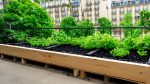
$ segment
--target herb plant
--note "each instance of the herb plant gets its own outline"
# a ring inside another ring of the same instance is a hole
[[[139,55],[143,57],[143,56],[147,56],[147,54],[148,56],[147,51],[142,50],[138,50],[137,52]]]
[[[114,57],[121,57],[121,58],[126,56],[130,54],[130,53],[127,49],[121,48],[116,48],[112,50],[111,53]]]

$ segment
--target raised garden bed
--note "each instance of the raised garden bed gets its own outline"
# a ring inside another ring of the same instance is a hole
[[[10,45],[0,44],[0,53],[5,55],[9,55],[15,57],[17,57],[30,60],[41,62],[45,63],[52,64],[69,68],[74,69],[75,73],[76,72],[79,70],[80,70],[82,75],[84,71],[85,72],[88,72],[105,75],[107,76],[114,77],[127,80],[133,81],[139,83],[141,83],[150,84],[149,75],[150,77],[150,65],[146,64],[135,63],[131,62],[121,61],[109,59],[94,57],[87,56],[83,55],[77,55],[77,53],[69,54],[68,53],[45,50],[30,48],[16,46]],[[86,53],[89,51],[85,52]]]

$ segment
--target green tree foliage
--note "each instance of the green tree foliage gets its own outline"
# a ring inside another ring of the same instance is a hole
[[[129,28],[133,26],[132,19],[132,14],[130,12],[126,12],[128,13],[124,14],[123,20],[120,22],[120,26],[124,27],[128,27],[123,29],[125,30],[124,31],[125,37],[137,37],[141,34],[141,30],[139,29],[134,29],[136,28],[132,29],[134,28]]]
[[[133,26],[132,21],[132,16],[130,12],[126,12],[128,13],[124,14],[123,20],[120,22],[120,26],[127,27],[129,27]]]
[[[85,19],[87,20],[83,20],[78,23],[77,26],[78,31],[76,32],[80,33],[76,35],[83,36],[88,36],[93,34],[94,32],[94,26],[91,20],[89,19]]]
[[[74,27],[75,29],[77,25],[77,22],[74,17],[70,16],[71,17],[67,17],[63,18],[60,24],[60,26],[61,30],[65,32],[68,36],[74,36],[73,33],[75,31]]]
[[[150,26],[150,11],[148,10],[144,10],[140,12],[140,15],[139,26]]]
[[[105,17],[101,17],[99,18],[98,19],[99,31],[102,33],[110,33],[110,29],[107,27],[111,27],[112,25],[111,21]],[[106,28],[105,29],[105,27],[106,27]]]
[[[10,1],[9,4],[5,5],[4,12],[4,16],[3,14],[4,20],[7,23],[5,24],[11,23],[12,25],[13,26],[19,28],[24,28],[28,29],[29,27],[29,29],[36,28],[54,28],[54,23],[53,21],[49,16],[46,10],[39,5],[30,1],[31,0],[12,0],[14,1]],[[47,36],[46,37],[50,35],[51,33],[51,31],[49,30],[39,30],[41,31],[37,30],[33,30],[35,31],[30,31],[29,33],[34,35],[37,36],[41,36],[39,37],[45,36],[43,37]]]

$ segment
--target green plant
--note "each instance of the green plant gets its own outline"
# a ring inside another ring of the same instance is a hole
[[[138,25],[141,26],[150,26],[150,11],[148,10],[142,10],[140,13],[140,18],[138,22]]]
[[[101,42],[102,34],[101,36],[100,32],[95,32],[92,36],[88,36],[84,38],[83,39],[81,44],[79,45],[82,47],[86,49],[97,49],[95,48],[99,49],[97,48],[102,48],[102,43]]]
[[[102,37],[100,41],[100,43],[101,43],[103,48],[111,50],[112,49],[117,48],[115,47],[120,47],[122,43],[121,44],[121,40],[120,42],[119,40],[114,38],[108,34],[104,34],[103,36],[102,34]]]
[[[31,37],[33,38],[27,39],[27,42],[32,46],[44,46],[42,47],[49,46],[55,44],[55,42],[53,42],[52,38],[48,37],[47,39],[45,38]]]
[[[110,28],[108,28],[112,26],[112,25],[111,21],[108,19],[104,17],[100,17],[99,19],[98,17],[98,22],[99,28],[98,28],[101,33],[106,33],[110,34]],[[106,28],[105,29],[105,27],[106,27]]]
[[[121,48],[117,48],[113,49],[110,53],[115,57],[124,57],[130,54],[130,53],[127,49]]]
[[[137,52],[139,55],[143,57],[143,56],[147,56],[147,54],[148,56],[147,51],[142,50],[138,50]]]
[[[47,37],[49,37],[50,36],[52,31],[50,30],[41,30],[40,28],[54,28],[54,22],[52,18],[50,18],[46,10],[39,5],[30,1],[31,0],[13,0],[11,1],[7,4],[5,5],[4,10],[4,14],[2,15],[4,19],[4,22],[7,24],[12,24],[13,27],[18,28],[24,28],[20,30],[21,32],[21,30],[25,32],[25,30],[23,30],[25,29],[29,31],[26,33],[29,33],[33,35],[31,36]],[[32,29],[35,28],[34,30]],[[38,29],[39,28],[39,31]]]
[[[135,39],[131,37],[128,37],[123,40],[124,46],[125,48],[129,50],[134,49],[135,44],[134,41]]]
[[[0,31],[2,32],[1,33],[0,38],[1,42],[5,42],[3,43],[8,42],[22,42],[26,40],[27,36],[27,34],[23,32],[12,30],[8,29],[4,29]]]
[[[51,38],[53,41],[54,42],[56,43],[54,44],[68,44],[70,41],[70,37],[67,36],[64,32],[65,31],[54,31],[52,34]]]
[[[130,12],[126,12],[128,13],[125,13],[123,19],[120,23],[120,26],[126,27],[130,27],[133,26],[132,19],[132,14]]]
[[[75,29],[72,28],[76,28],[77,24],[77,22],[74,17],[70,16],[71,17],[67,17],[63,18],[60,24],[60,26],[61,30],[65,32],[68,36],[74,36]]]
[[[85,20],[79,21],[79,23],[77,25],[76,36],[80,37],[81,36],[88,36],[93,34],[94,32],[94,25],[91,20],[87,19]]]
[[[81,45],[84,41],[85,37],[81,37],[77,38],[71,38],[69,44],[73,45],[71,46]]]

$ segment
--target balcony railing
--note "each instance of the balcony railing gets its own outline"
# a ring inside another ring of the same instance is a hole
[[[118,2],[114,1],[115,2],[112,2],[111,6],[114,7],[128,6],[137,5],[141,4],[145,4],[150,3],[150,0],[138,0],[140,1],[136,0],[131,0],[129,1],[125,1],[121,2],[123,1]]]

